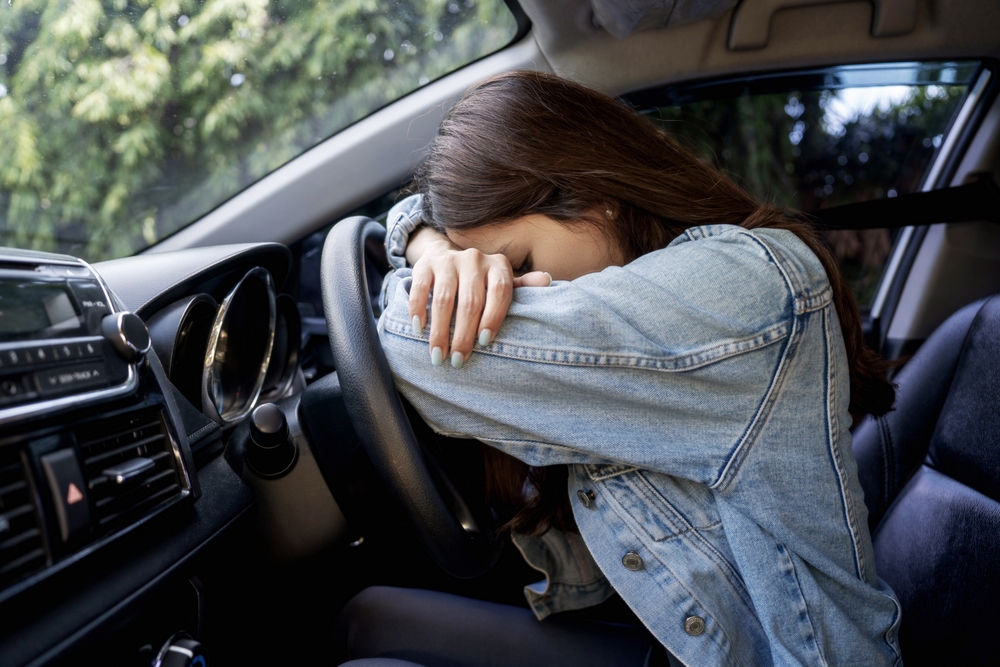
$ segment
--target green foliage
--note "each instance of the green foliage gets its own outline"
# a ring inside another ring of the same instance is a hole
[[[353,122],[435,78],[506,44],[516,31],[512,16],[500,0],[127,0],[16,0],[0,2],[0,241],[7,245],[78,253],[94,261],[130,254],[179,229],[294,157]]]

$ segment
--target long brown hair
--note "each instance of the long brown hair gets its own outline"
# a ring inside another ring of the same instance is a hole
[[[850,412],[856,421],[868,413],[879,415],[889,412],[895,399],[894,387],[886,380],[887,363],[864,343],[860,317],[851,293],[829,249],[803,214],[759,201],[622,102],[565,79],[545,73],[518,70],[489,79],[470,90],[448,114],[416,175],[416,188],[424,194],[425,219],[440,230],[460,230],[502,223],[530,214],[542,214],[566,223],[592,222],[616,244],[627,262],[665,246],[689,227],[717,223],[736,224],[748,229],[775,228],[790,230],[803,240],[822,263],[829,279],[846,346],[851,382]],[[569,527],[573,521],[565,504],[566,470],[534,469],[487,447],[488,493],[501,512],[512,516],[506,528],[530,533],[544,531],[548,526]],[[524,499],[525,481],[533,491]]]

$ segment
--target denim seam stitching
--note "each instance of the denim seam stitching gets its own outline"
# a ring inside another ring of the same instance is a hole
[[[716,479],[708,488],[715,490],[725,491],[729,484],[734,480],[761,430],[777,398],[778,390],[785,380],[784,376],[788,366],[787,362],[797,346],[797,340],[801,333],[799,317],[797,313],[792,319],[792,328],[784,351],[773,376],[769,387],[756,413]],[[747,236],[757,242],[772,260],[782,276],[791,299],[795,301],[795,290],[784,268],[777,260],[770,246],[749,232]]]
[[[801,332],[796,318],[792,331],[773,376],[769,387],[755,414],[716,479],[708,488],[724,493],[735,479],[750,450],[763,429],[773,407],[777,400],[780,389],[784,382],[790,358],[795,352]]]
[[[578,455],[581,454],[581,450],[551,442],[537,440],[521,439],[516,440],[498,437],[491,437],[487,434],[475,437],[479,440],[488,444],[495,443],[501,445],[509,445],[514,446],[525,445],[536,446],[540,445],[546,447]],[[436,434],[452,437],[467,439],[470,437],[468,433],[455,431],[435,430]]]
[[[651,556],[660,564],[678,586],[684,590],[688,597],[692,599],[717,626],[721,635],[728,647],[735,646],[723,624],[708,611],[710,607],[702,603],[700,599],[684,582],[682,578],[678,578],[675,572],[664,560],[660,558],[655,549],[643,544],[646,551]],[[609,500],[609,506],[626,524],[635,537],[642,543],[643,539],[636,531],[629,520],[639,524],[618,502],[610,492],[605,495]],[[742,660],[730,651],[726,651],[726,656],[731,659],[738,665],[743,665]]]
[[[631,466],[622,468],[614,471],[608,474],[604,474],[596,473],[592,474],[589,469],[593,465],[603,465],[601,464],[588,464],[584,466],[587,468],[587,475],[593,482],[598,482],[617,477],[639,470],[638,466]]]
[[[887,596],[892,602],[895,611],[892,622],[889,627],[883,635],[883,639],[888,647],[896,657],[894,667],[902,667],[902,660],[900,651],[896,647],[889,636],[893,629],[896,628],[897,636],[897,646],[898,644],[898,635],[899,625],[902,613],[901,606],[896,598],[892,596]]]
[[[792,327],[788,319],[772,325],[754,335],[704,348],[694,353],[662,358],[635,355],[631,356],[602,354],[587,352],[559,350],[499,342],[495,342],[486,347],[476,347],[473,352],[484,355],[560,366],[598,366],[612,368],[627,368],[668,372],[680,372],[696,370],[733,357],[759,350],[788,338]],[[385,331],[414,341],[425,341],[428,337],[413,335],[410,324],[387,316],[385,320]]]
[[[805,612],[806,619],[812,636],[813,649],[818,656],[823,667],[829,667],[829,663],[826,660],[819,646],[818,639],[806,599],[801,586],[794,563],[788,555],[788,550],[783,543],[778,542],[777,546],[781,553],[785,558],[789,566],[792,580],[796,590],[799,595],[799,599]]]
[[[643,474],[641,470],[636,475],[653,495],[654,501],[658,500],[664,504],[686,528],[675,535],[689,535],[689,545],[714,562],[716,566],[723,570],[726,574],[724,575],[736,593],[743,601],[749,610],[753,610],[754,606],[746,589],[745,583],[725,557],[714,548],[700,533],[701,528],[696,528],[676,510],[674,506],[659,492]]]
[[[832,286],[829,282],[816,294],[807,294],[807,289],[801,275],[795,271],[789,262],[779,261],[778,256],[785,260],[785,253],[781,250],[772,246],[771,242],[748,231],[742,232],[755,241],[765,250],[781,273],[789,290],[796,315],[801,315],[825,307],[832,299]]]
[[[674,516],[663,516],[664,520],[674,529],[662,539],[657,540],[655,536],[649,535],[655,541],[660,542],[684,534],[693,530],[693,527],[673,510],[665,501],[663,504]],[[648,481],[638,470],[636,476],[645,488],[637,487],[635,492],[646,499],[654,508],[657,501],[656,494],[650,494],[648,489],[649,485]],[[645,522],[642,522],[645,528]]]
[[[857,576],[861,581],[866,581],[865,575],[866,565],[858,534],[857,510],[853,502],[853,498],[848,491],[844,468],[837,445],[837,434],[831,408],[836,399],[834,367],[830,355],[831,341],[829,312],[823,312],[824,358],[826,366],[824,395],[826,399],[824,409],[828,433],[827,449],[837,477],[837,488],[840,496],[844,518],[850,533]]]

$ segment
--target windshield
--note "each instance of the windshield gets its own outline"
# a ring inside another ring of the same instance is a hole
[[[77,254],[93,262],[131,254],[186,226],[257,180],[357,120],[441,76],[508,44],[518,31],[515,19],[501,0],[178,0],[0,0],[0,244]]]
[[[972,81],[982,66],[978,63],[943,62],[860,65],[760,75],[749,78],[669,86],[628,96],[647,116],[762,199],[808,212],[833,206],[909,193],[921,190]],[[830,231],[827,239],[863,313],[871,304],[898,230],[891,229]]]

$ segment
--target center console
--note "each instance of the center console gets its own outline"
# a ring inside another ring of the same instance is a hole
[[[0,603],[9,600],[174,505],[192,502],[198,490],[190,458],[167,408],[167,400],[154,368],[155,358],[147,357],[149,336],[141,319],[116,307],[106,286],[88,264],[70,257],[38,253],[0,252]]]

